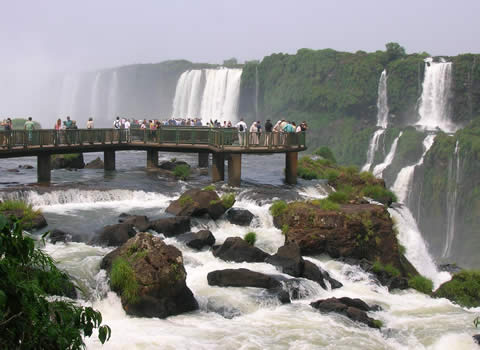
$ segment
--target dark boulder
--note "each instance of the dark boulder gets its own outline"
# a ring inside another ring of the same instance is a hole
[[[190,189],[181,195],[178,199],[174,201],[167,207],[166,212],[178,216],[189,216],[198,217],[208,215],[215,220],[222,216],[228,208],[224,206],[224,204],[218,195],[215,191],[199,189]]]
[[[206,306],[207,312],[213,312],[218,314],[227,319],[233,319],[234,317],[241,316],[242,313],[237,309],[233,307],[226,305],[222,304],[214,299],[210,298],[209,298]]]
[[[97,158],[90,162],[85,165],[85,168],[90,169],[104,169],[104,162],[99,158],[101,157],[97,157]]]
[[[12,169],[8,169],[7,172],[15,173],[19,173],[20,171],[18,169],[14,168]]]
[[[106,269],[109,275],[113,272],[116,262],[127,264],[135,281],[135,297],[128,297],[123,291],[123,285],[112,285],[112,289],[121,296],[122,305],[127,314],[139,317],[157,317],[162,318],[198,309],[198,304],[191,291],[186,284],[186,272],[184,268],[182,254],[177,248],[166,244],[159,238],[147,233],[139,233],[119,248],[106,255],[102,261],[101,268]]]
[[[264,262],[266,258],[271,256],[258,248],[251,245],[241,238],[237,237],[228,237],[222,245],[214,247],[213,252],[212,250],[214,256],[226,261],[243,262]]]
[[[208,230],[201,230],[197,232],[190,232],[177,236],[176,239],[184,243],[191,248],[199,250],[206,246],[213,246],[215,243],[215,238],[212,233]]]
[[[472,336],[475,342],[480,345],[480,334],[476,334],[478,335],[474,335]]]
[[[227,211],[226,216],[227,218],[230,223],[242,226],[249,226],[253,220],[254,216],[251,212],[245,209],[232,208]]]
[[[159,168],[166,170],[173,171],[177,166],[182,165],[186,165],[190,168],[189,164],[183,161],[163,161],[159,166]]]
[[[83,155],[82,153],[78,153],[74,154],[67,154],[53,155],[51,158],[51,165],[53,169],[83,169],[85,166]]]
[[[281,283],[276,279],[271,276],[261,273],[242,268],[238,269],[228,269],[209,272],[207,276],[208,284],[213,286],[230,287],[252,287],[269,289],[272,288],[280,287]]]
[[[62,242],[64,243],[69,241],[72,239],[72,235],[63,231],[58,229],[54,229],[48,236],[52,244],[56,244],[58,242]]]
[[[161,233],[168,237],[171,237],[176,235],[185,233],[190,231],[191,227],[190,221],[190,217],[186,216],[178,216],[172,217],[158,219],[150,222],[150,228],[159,233]]]
[[[366,311],[370,311],[370,307],[365,303],[359,299],[341,298],[338,299],[333,297],[326,299],[317,301],[310,304],[313,307],[317,309],[322,312],[328,313],[332,312],[340,314],[345,316],[349,318],[354,321],[362,323],[372,328],[381,328],[381,322],[369,317]]]
[[[342,283],[332,278],[328,272],[322,269],[315,264],[307,260],[305,260],[304,266],[304,270],[302,276],[304,278],[317,282],[322,288],[327,289],[326,286],[325,281],[329,281],[331,289],[341,288],[343,285]]]
[[[19,165],[18,168],[21,169],[33,169],[35,168],[31,165],[26,164],[24,165]]]
[[[119,216],[119,223],[132,224],[138,231],[143,232],[147,231],[151,226],[151,224],[147,216],[135,215],[131,215],[123,213]]]
[[[117,224],[105,226],[102,230],[91,239],[90,244],[96,245],[109,246],[119,246],[127,242],[131,238],[136,235],[137,232],[132,224],[120,223],[122,224]]]

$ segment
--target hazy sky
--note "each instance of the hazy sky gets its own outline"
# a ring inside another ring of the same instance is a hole
[[[119,0],[0,0],[0,69],[12,71],[17,69],[44,70],[84,70],[135,63],[159,62],[164,60],[182,58],[198,62],[221,63],[223,59],[235,57],[241,60],[258,59],[275,52],[293,53],[304,47],[316,49],[330,48],[348,51],[364,50],[368,51],[383,50],[386,42],[397,41],[409,52],[426,51],[434,55],[453,55],[466,52],[480,53],[480,25],[477,20],[480,13],[480,0],[401,0],[313,0],[309,1],[257,0],[226,1],[148,0],[125,1]]]

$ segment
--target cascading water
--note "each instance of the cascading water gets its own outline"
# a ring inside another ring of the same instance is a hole
[[[108,93],[107,114],[107,118],[113,120],[116,116],[117,111],[118,89],[118,74],[116,70],[115,70],[110,74],[112,74],[109,87]]]
[[[382,177],[383,173],[383,172],[392,162],[394,158],[396,151],[398,142],[403,133],[404,132],[400,132],[393,142],[389,152],[382,163],[381,163],[374,167],[373,174],[377,177]]]
[[[454,242],[456,222],[457,199],[457,195],[458,187],[461,182],[460,162],[459,149],[459,143],[457,140],[455,148],[454,154],[452,158],[449,162],[448,177],[448,187],[446,204],[447,208],[447,215],[446,217],[447,221],[445,245],[443,251],[442,256],[445,258],[449,257],[451,254],[452,243]]]
[[[362,171],[369,171],[373,163],[375,155],[378,149],[380,137],[385,131],[388,125],[388,118],[389,110],[388,106],[387,85],[387,77],[386,70],[382,70],[381,77],[380,76],[378,90],[377,107],[377,122],[376,126],[381,128],[376,130],[370,142],[369,147],[367,153],[367,160],[365,164],[362,168]]]
[[[254,103],[255,107],[255,111],[256,119],[259,119],[259,111],[258,107],[259,97],[259,78],[258,65],[256,65],[255,68],[255,99]]]
[[[75,73],[64,75],[62,83],[62,87],[59,101],[60,103],[58,115],[63,117],[69,115],[75,118],[76,99],[77,97],[80,81],[80,75]]]
[[[199,116],[201,104],[201,90],[202,70],[190,70],[182,73],[177,83],[173,106],[173,118],[188,117],[195,117]]]
[[[424,158],[426,154],[434,143],[435,135],[431,134],[426,136],[423,142],[423,150],[424,150],[420,159],[416,164],[404,167],[398,174],[396,179],[392,187],[393,192],[397,195],[397,198],[400,203],[408,204],[408,200],[409,190],[412,184],[413,177],[415,168],[420,165],[423,164]]]
[[[416,124],[428,130],[434,130],[438,128],[446,132],[453,132],[457,129],[450,119],[450,108],[452,76],[452,62],[433,62],[432,58],[425,59],[425,73],[420,101],[419,111],[420,119]]]
[[[90,117],[94,118],[100,115],[97,114],[98,109],[97,109],[99,101],[98,102],[99,94],[99,84],[101,77],[102,73],[101,72],[97,72],[93,81],[91,92],[90,103]]]

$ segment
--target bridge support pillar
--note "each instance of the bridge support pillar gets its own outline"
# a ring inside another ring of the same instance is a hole
[[[208,168],[209,164],[209,153],[205,153],[201,152],[202,153],[198,153],[198,167],[203,168]]]
[[[51,158],[50,154],[43,154],[37,156],[37,179],[38,183],[50,183],[51,177]]]
[[[228,160],[228,184],[231,186],[239,187],[240,186],[241,178],[241,162],[242,154],[231,154]]]
[[[297,172],[298,156],[298,152],[287,152],[286,155],[286,164],[285,169],[286,183],[292,185],[297,184]]]
[[[224,164],[225,158],[223,153],[213,153],[212,156],[212,168],[211,172],[212,176],[212,182],[215,182],[224,181]]]
[[[147,150],[147,168],[154,168],[158,167],[158,151],[156,150]]]
[[[115,157],[115,151],[111,150],[107,150],[109,151],[104,151],[104,170],[115,170],[115,162],[116,164]]]

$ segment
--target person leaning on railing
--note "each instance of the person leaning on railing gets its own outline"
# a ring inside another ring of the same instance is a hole
[[[1,135],[2,139],[0,139],[0,143],[3,147],[7,147],[9,143],[11,135],[12,126],[12,122],[10,118],[7,118],[5,121],[0,124],[4,128],[4,132]]]
[[[32,117],[28,117],[28,119],[25,123],[24,126],[24,130],[26,130],[27,131],[28,143],[32,143],[33,133],[34,128],[35,130],[35,125],[33,121],[32,122]]]
[[[273,124],[272,124],[270,119],[267,119],[267,120],[264,126],[265,130],[265,146],[269,146],[271,144],[272,138]]]

